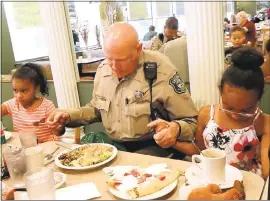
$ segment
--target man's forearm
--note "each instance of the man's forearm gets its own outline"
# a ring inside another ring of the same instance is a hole
[[[195,154],[199,154],[198,150],[195,147],[192,143],[188,142],[181,142],[177,141],[173,147],[174,148],[181,152],[185,153],[186,155],[191,156]]]
[[[179,129],[180,134],[178,138],[177,137],[177,141],[188,141],[193,140],[196,132],[197,126],[197,122],[196,118],[187,118],[179,120],[175,120],[180,126],[180,131]]]
[[[70,109],[66,112],[68,112],[70,116],[70,120],[66,125],[66,127],[77,127],[87,125],[96,122],[100,122],[101,120],[100,112],[93,106],[90,104],[89,104],[84,107],[74,109]]]

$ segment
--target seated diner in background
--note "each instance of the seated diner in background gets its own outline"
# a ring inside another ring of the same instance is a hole
[[[148,49],[155,51],[157,51],[167,42],[171,40],[173,40],[182,36],[183,35],[179,32],[178,31],[179,24],[178,23],[178,19],[174,17],[170,17],[166,20],[163,33],[159,33],[159,34],[153,37],[151,41]]]
[[[257,39],[256,38],[256,31],[255,24],[247,19],[247,13],[243,11],[242,11],[238,13],[237,13],[236,17],[239,25],[240,25],[245,29],[246,35],[245,43],[251,42],[251,46],[254,47],[255,47]]]
[[[150,41],[153,37],[157,35],[157,32],[155,30],[155,26],[151,25],[149,27],[149,31],[144,35],[143,40],[144,41]]]
[[[231,56],[234,51],[241,47],[245,45],[245,32],[244,28],[238,25],[234,26],[233,26],[230,31],[230,37],[232,45],[232,46],[226,49],[225,52],[225,65],[228,66],[231,64]]]

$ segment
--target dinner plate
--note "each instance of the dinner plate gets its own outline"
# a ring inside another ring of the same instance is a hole
[[[59,167],[64,169],[75,170],[84,170],[96,168],[101,166],[109,162],[115,158],[118,152],[116,147],[112,145],[104,143],[94,143],[90,144],[87,144],[76,147],[76,148],[72,148],[72,150],[65,150],[57,155],[55,158],[55,164]],[[100,163],[88,166],[80,167],[72,167],[63,165],[59,159],[57,158],[63,154],[69,152],[79,147],[88,146],[90,145],[94,145],[92,146],[99,145],[110,147],[113,148],[113,152],[111,157],[110,157],[106,160]]]
[[[235,179],[236,180],[243,181],[243,176],[240,170],[230,165],[226,164],[225,169],[225,182],[223,183],[218,184],[221,189],[225,189],[233,187]],[[186,170],[185,175],[187,182],[188,180],[190,184],[202,183],[207,184],[203,177],[202,170],[196,165],[192,165]]]
[[[174,190],[178,183],[178,179],[176,180],[159,191],[155,192],[155,193],[134,199],[135,200],[149,200],[156,199],[162,197],[166,195],[172,191]],[[131,198],[125,193],[127,192],[122,191],[114,190],[116,189],[109,188],[109,191],[115,196],[119,198],[127,200],[131,200]]]
[[[4,131],[6,141],[7,140],[9,140],[11,138],[12,134],[12,132],[6,131]]]

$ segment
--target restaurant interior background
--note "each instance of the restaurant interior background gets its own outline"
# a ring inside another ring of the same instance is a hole
[[[70,35],[73,29],[79,37],[80,43],[75,45],[76,58],[79,66],[78,58],[86,53],[91,55],[92,58],[105,58],[101,49],[102,43],[102,35],[107,27],[105,17],[112,21],[125,21],[131,23],[138,31],[140,40],[142,40],[150,25],[154,25],[158,33],[162,32],[165,21],[169,16],[175,16],[179,21],[179,30],[185,33],[188,20],[185,16],[185,11],[184,2],[120,2],[116,3],[112,2],[70,2],[66,2],[66,9],[69,14],[66,18],[70,20]],[[40,9],[40,4],[37,2],[2,2],[2,28],[1,26],[2,33],[1,37],[2,44],[1,48],[2,58],[1,62],[2,82],[2,102],[14,97],[10,83],[10,74],[13,69],[28,61],[37,62],[45,66],[47,71],[47,75],[50,80],[49,83],[50,94],[48,98],[57,106],[57,101],[52,74],[50,70],[50,63],[48,55],[48,48],[45,40],[43,23],[41,18]],[[97,59],[96,62],[81,64],[81,68],[84,67],[85,72],[79,72],[80,76],[77,85],[80,105],[83,106],[91,100],[95,70],[101,59]],[[270,6],[270,2],[233,2],[224,2],[223,12],[225,17],[230,19],[232,14],[236,14],[240,10],[244,10],[248,13],[253,16],[259,11]],[[266,113],[270,113],[269,101],[270,97],[270,86],[268,82],[266,85],[266,92],[262,101],[261,107]],[[86,126],[85,134],[90,131],[105,131],[100,122],[92,125]],[[4,117],[3,122],[7,130],[12,130],[12,122],[10,117]],[[109,19],[111,15],[113,19]],[[87,38],[83,37],[87,34]]]

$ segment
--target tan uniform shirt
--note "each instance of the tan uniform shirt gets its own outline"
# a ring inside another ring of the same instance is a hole
[[[164,43],[164,42],[160,40],[158,35],[157,35],[153,37],[150,42],[150,50],[157,51],[161,48]]]
[[[176,69],[167,57],[159,52],[149,51],[143,51],[139,59],[139,63],[135,72],[129,76],[125,77],[120,81],[113,73],[110,67],[107,65],[106,60],[98,67],[94,82],[93,98],[90,104],[85,107],[77,109],[70,109],[69,112],[71,118],[71,122],[68,126],[76,126],[85,125],[100,120],[100,114],[104,126],[109,136],[113,139],[119,141],[129,141],[146,139],[151,138],[153,134],[147,126],[150,121],[150,96],[148,83],[145,79],[143,68],[143,63],[147,61],[156,62],[158,67],[157,70],[157,79],[153,85],[153,102],[157,100],[161,101],[168,112],[171,120],[179,120],[178,122],[181,126],[181,134],[179,140],[188,140],[193,139],[197,124],[196,119],[192,118],[197,116],[197,111],[187,90]]]
[[[159,34],[155,36],[151,39],[150,43],[149,47],[150,45],[149,49],[155,51],[159,51],[163,46],[166,43],[163,39],[163,41],[159,38]],[[177,37],[181,37],[184,36],[183,32],[178,31],[177,33]]]

